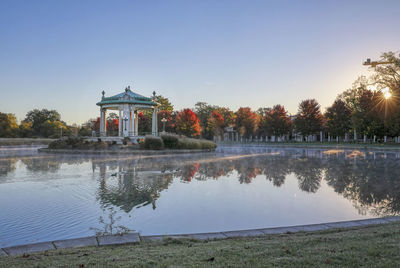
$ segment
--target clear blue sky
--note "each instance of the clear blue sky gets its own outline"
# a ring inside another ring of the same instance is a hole
[[[331,105],[338,93],[348,88],[359,75],[368,74],[368,69],[360,64],[368,57],[375,59],[383,52],[400,50],[400,1],[283,1],[197,0],[167,1],[93,1],[83,0],[17,1],[0,1],[0,111],[14,113],[20,121],[30,109],[37,108],[57,109],[68,123],[81,123],[100,114],[95,103],[100,99],[102,89],[108,95],[120,93],[128,84],[137,93],[150,96],[153,90],[171,100],[176,109],[191,107],[199,100],[237,110],[240,106],[248,106],[255,109],[281,103],[292,113],[296,113],[298,103],[305,98],[316,98],[323,108]]]

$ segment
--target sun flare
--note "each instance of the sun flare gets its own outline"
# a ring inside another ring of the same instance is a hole
[[[383,95],[386,100],[390,98],[392,95],[389,90],[388,88],[386,88],[382,89],[382,91]]]

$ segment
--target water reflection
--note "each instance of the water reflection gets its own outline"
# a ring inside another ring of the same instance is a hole
[[[251,151],[241,150],[240,153],[229,151],[200,155],[188,155],[182,156],[172,155],[152,157],[128,156],[124,157],[118,156],[99,157],[93,156],[76,156],[40,155],[28,157],[0,158],[0,183],[5,183],[8,174],[15,172],[19,160],[29,172],[54,173],[59,171],[63,164],[74,165],[87,162],[91,164],[94,177],[98,182],[97,199],[103,208],[118,207],[124,211],[129,212],[138,207],[150,205],[155,210],[157,201],[165,190],[169,188],[175,177],[186,183],[190,183],[194,181],[217,180],[221,177],[236,178],[241,184],[249,184],[258,176],[264,177],[276,187],[281,187],[289,175],[293,173],[298,182],[298,188],[307,193],[317,193],[323,180],[339,194],[352,201],[360,214],[371,213],[378,216],[400,214],[400,183],[399,154],[393,153],[371,153],[365,152],[322,150],[288,150],[270,149],[260,151]],[[230,176],[235,173],[236,177]]]

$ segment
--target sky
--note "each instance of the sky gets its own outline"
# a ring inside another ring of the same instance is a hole
[[[128,84],[134,92],[147,96],[154,92],[170,99],[175,109],[192,108],[198,100],[236,110],[240,107],[250,107],[256,109],[282,103],[292,115],[296,113],[299,102],[305,99],[314,98],[321,104],[322,110],[331,105],[338,94],[349,88],[358,76],[372,74],[362,63],[367,58],[378,59],[382,52],[400,51],[400,0],[367,1],[310,1],[204,0],[160,1],[146,0],[140,1],[60,0],[40,1],[0,0],[0,112],[13,113],[22,121],[28,111],[37,108],[57,109],[66,123],[82,123],[99,115],[99,107],[94,104],[100,100],[102,90],[109,96],[121,93]]]

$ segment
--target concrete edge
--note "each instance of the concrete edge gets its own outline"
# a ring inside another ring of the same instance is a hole
[[[290,144],[268,143],[263,143],[255,144],[247,143],[239,144],[241,143],[232,144],[216,143],[221,148],[233,148],[237,147],[258,148],[269,148],[273,149],[274,148],[279,149],[277,148],[298,149],[329,149],[358,150],[362,150],[378,152],[400,152],[400,146],[386,147],[371,146],[365,145],[356,146],[336,144],[324,144],[319,145],[315,144]]]
[[[117,150],[119,151],[109,150],[84,150],[62,149],[57,149],[39,148],[37,152],[45,153],[68,154],[86,154],[91,155],[95,154],[100,155],[110,155],[108,154],[117,155],[157,155],[178,154],[201,153],[215,152],[216,149],[195,149],[189,150],[191,149],[169,150],[149,150],[125,151]]]
[[[8,247],[4,248],[0,248],[0,256],[10,256],[49,250],[59,249],[56,245],[61,243],[65,245],[74,243],[69,243],[89,239],[95,239],[96,243],[90,246],[117,245],[135,243],[140,243],[146,241],[161,241],[168,238],[179,239],[183,238],[203,240],[208,240],[223,239],[237,237],[252,237],[275,234],[286,234],[300,232],[309,232],[333,229],[337,229],[359,227],[371,225],[385,224],[393,222],[400,221],[400,216],[391,216],[389,217],[375,218],[359,220],[332,222],[317,224],[300,225],[259,229],[254,229],[230,231],[203,233],[183,234],[161,235],[153,235],[143,236],[136,232],[130,233],[127,235],[108,235],[107,238],[111,242],[103,243],[105,236],[93,236],[78,238],[52,241],[30,244]],[[69,247],[59,247],[63,249],[72,248],[83,246],[78,243]],[[126,238],[130,235],[129,239]],[[130,236],[135,236],[134,238]]]

